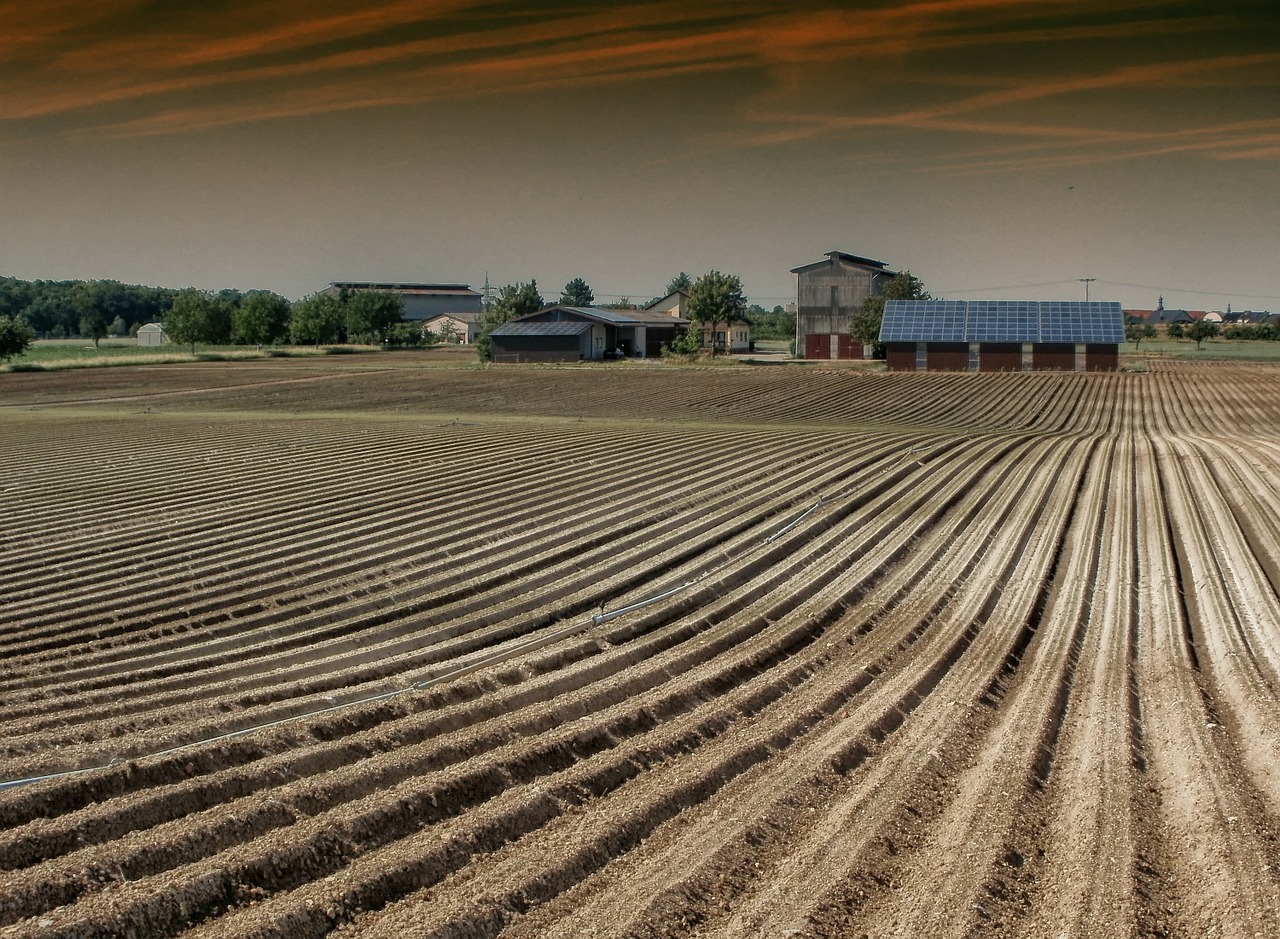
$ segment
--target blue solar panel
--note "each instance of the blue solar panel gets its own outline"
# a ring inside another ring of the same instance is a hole
[[[1095,343],[1102,344],[1124,342],[1123,312],[1119,303],[1106,301],[953,301],[891,300],[887,301],[879,340],[886,342]]]
[[[965,303],[961,301],[938,301],[903,300],[899,301],[887,301],[881,332],[881,342],[950,342],[965,341]]]
[[[1027,340],[1021,337],[1037,335],[1039,330],[1039,304],[1027,301],[973,301],[968,303],[968,342],[1022,342]]]
[[[1041,303],[1042,329],[1042,343],[1096,343],[1100,344],[1121,343],[1125,341],[1122,307],[1116,302],[1053,301]]]

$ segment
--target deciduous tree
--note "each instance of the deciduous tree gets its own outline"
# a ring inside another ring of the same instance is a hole
[[[193,354],[197,343],[213,343],[219,341],[222,315],[218,301],[209,292],[193,289],[188,289],[180,292],[174,300],[173,305],[163,319],[164,333],[177,345],[190,345]]]
[[[715,339],[716,325],[722,322],[726,324],[726,335],[731,322],[744,318],[747,305],[740,279],[735,275],[729,275],[713,270],[695,280],[689,290],[689,299],[686,311],[691,322],[700,330],[704,324],[709,326],[711,335],[711,354],[715,354]]]
[[[1204,339],[1215,337],[1219,334],[1219,324],[1211,320],[1202,318],[1193,322],[1190,326],[1185,329],[1185,335],[1196,342],[1197,350],[1201,350]]]
[[[360,290],[341,293],[340,302],[345,312],[345,327],[348,340],[367,343],[380,342],[386,339],[391,328],[402,321],[404,308],[401,296],[397,293],[381,290]]]
[[[300,343],[311,342],[316,345],[339,342],[344,325],[344,312],[336,296],[318,292],[293,303],[290,315],[290,331],[294,341]]]
[[[922,282],[908,271],[903,271],[886,282],[881,294],[867,298],[852,315],[850,326],[851,337],[854,341],[864,345],[878,343],[883,317],[885,302],[889,300],[924,299],[931,299],[929,293],[925,291]]]
[[[0,363],[22,354],[28,349],[34,340],[34,333],[23,317],[19,316],[0,316]]]
[[[1125,331],[1126,339],[1134,344],[1135,350],[1139,347],[1140,343],[1143,339],[1148,339],[1156,336],[1156,329],[1153,324],[1141,322],[1134,322],[1125,326]]]
[[[243,296],[238,306],[233,309],[231,314],[233,337],[237,341],[260,346],[282,341],[289,336],[291,306],[286,298],[273,292],[259,290],[249,292]]]

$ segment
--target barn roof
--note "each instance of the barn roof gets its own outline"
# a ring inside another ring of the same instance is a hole
[[[430,323],[438,319],[448,318],[471,324],[479,323],[482,317],[481,313],[473,311],[456,311],[452,312],[443,312],[430,317],[423,322]]]
[[[476,297],[482,296],[465,284],[443,284],[396,282],[343,282],[339,281],[330,283],[330,289],[365,290],[379,290],[411,295],[453,296]]]
[[[570,336],[579,335],[590,331],[592,327],[590,322],[582,321],[555,321],[551,322],[541,321],[518,320],[505,323],[491,331],[492,336]]]
[[[616,326],[632,326],[636,325],[665,326],[685,324],[689,321],[658,312],[631,308],[623,309],[615,309],[595,307],[576,307],[557,305],[533,313],[521,318],[521,321],[533,319],[545,321],[569,319],[598,322]]]
[[[1125,342],[1123,313],[1119,303],[1107,301],[985,301],[888,300],[886,304],[880,334],[881,342],[960,342],[1083,343],[1109,344]]]
[[[826,260],[819,261],[810,263],[791,270],[795,274],[803,273],[832,264],[837,259],[892,276],[897,273],[888,269],[885,262],[870,258],[854,255],[839,251],[830,251],[825,253]]]

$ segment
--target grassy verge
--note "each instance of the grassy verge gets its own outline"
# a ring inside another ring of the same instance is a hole
[[[1209,339],[1204,341],[1203,348],[1198,350],[1193,340],[1161,339],[1144,339],[1135,350],[1133,343],[1125,343],[1120,348],[1121,354],[1127,357],[1175,358],[1193,361],[1207,361],[1211,360],[1275,362],[1280,360],[1280,343],[1261,340],[1243,340]]]
[[[133,339],[108,339],[95,346],[86,340],[37,340],[27,352],[1,367],[0,371],[46,371],[73,368],[100,367],[124,365],[187,363],[205,361],[235,361],[282,357],[369,353],[381,350],[373,346],[277,346],[260,348],[241,345],[219,346],[196,345],[194,353],[190,348],[170,345],[148,347],[138,346]]]

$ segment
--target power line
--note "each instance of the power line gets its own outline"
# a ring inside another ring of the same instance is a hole
[[[1253,299],[1273,301],[1280,301],[1280,296],[1255,295],[1245,294],[1227,290],[1201,290],[1172,286],[1165,286],[1161,287],[1149,285],[1101,280],[1097,282],[1109,285],[1143,289],[1166,293],[1185,293],[1209,296],[1227,296],[1245,299]]]

